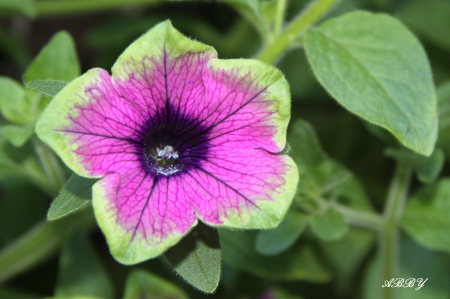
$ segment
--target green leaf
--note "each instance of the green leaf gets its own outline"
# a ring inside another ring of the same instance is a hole
[[[175,285],[170,282],[163,279],[151,273],[141,270],[135,270],[130,273],[127,279],[125,290],[124,299],[188,299],[188,296],[179,288]]]
[[[444,165],[445,160],[445,156],[443,150],[438,148],[434,150],[430,157],[424,156],[403,148],[389,148],[385,150],[385,154],[390,157],[391,157],[400,162],[412,165],[416,173],[418,179],[422,182],[427,184],[432,183],[437,179]]]
[[[0,283],[7,280],[24,271],[34,266],[48,258],[58,250],[67,236],[77,227],[88,228],[92,227],[95,223],[92,213],[82,213],[70,216],[57,223],[42,222],[38,224],[32,229],[12,243],[0,251]]]
[[[437,144],[443,148],[449,158],[450,156],[450,82],[446,82],[437,88],[438,107],[439,121],[439,135]]]
[[[69,83],[65,81],[51,80],[34,80],[25,83],[27,88],[28,88],[49,97],[54,97],[60,91]]]
[[[286,280],[305,280],[315,282],[324,282],[330,280],[330,272],[320,261],[314,249],[308,244],[304,242],[297,242],[287,250],[280,254],[272,256],[265,256],[258,253],[255,248],[255,243],[258,231],[233,231],[225,229],[219,229],[220,240],[222,247],[222,254],[224,260],[233,266],[247,271],[255,275],[271,279]]]
[[[32,17],[36,15],[36,11],[35,2],[34,0],[0,0],[0,16],[2,13],[9,12],[20,12],[30,17]]]
[[[307,30],[304,37],[304,44],[308,60],[316,76],[324,88],[342,105],[350,111],[363,119],[387,129],[407,147],[423,155],[431,155],[437,136],[436,97],[429,63],[425,52],[419,42],[404,25],[394,18],[387,15],[356,11],[327,21],[318,27]]]
[[[450,50],[450,39],[448,33],[448,28],[450,28],[450,2],[447,0],[428,0],[426,1],[407,1],[399,13],[401,19],[403,20],[414,29],[423,37],[437,45]]]
[[[405,208],[402,220],[402,227],[413,239],[423,246],[430,249],[439,250],[450,252],[450,199],[450,178],[443,178],[436,184],[424,187],[411,197]]]
[[[353,175],[340,165],[331,159],[323,152],[313,128],[305,120],[297,120],[293,126],[291,132],[288,136],[288,141],[291,146],[292,150],[290,154],[298,166],[300,178],[297,190],[297,196],[301,201],[304,196],[317,197],[327,195],[337,187],[350,179]]]
[[[190,284],[200,290],[207,293],[213,293],[219,284],[221,271],[221,253],[219,237],[217,230],[207,226],[199,222],[195,228],[177,244],[165,252],[164,256],[176,272],[186,280]]]
[[[311,228],[317,236],[323,240],[328,241],[336,240],[340,239],[345,236],[348,231],[348,225],[343,215],[339,213],[336,209],[331,208],[321,214],[314,214],[311,218],[310,224]]]
[[[276,255],[286,250],[295,243],[295,242],[307,226],[309,221],[310,216],[298,210],[291,208],[288,212],[283,220],[276,228],[259,232],[256,239],[256,249],[258,253],[265,255]]]
[[[43,48],[33,62],[26,71],[24,77],[24,81],[27,85],[32,81],[49,79],[53,80],[70,81],[79,76],[80,72],[80,68],[73,39],[67,31],[60,31],[54,35],[47,45],[43,47]]]
[[[375,233],[369,230],[352,227],[346,235],[342,239],[331,242],[319,242],[319,245],[323,252],[327,261],[333,268],[337,282],[336,286],[343,298],[350,298],[351,293],[354,288],[354,279],[358,269],[365,258],[373,247],[376,237]]]
[[[21,85],[15,81],[7,77],[0,77],[0,109],[1,113],[5,118],[14,123],[21,124],[26,123],[26,118],[24,117],[25,105],[25,94],[23,89]]]
[[[34,129],[35,128],[31,127],[12,125],[5,125],[0,127],[0,134],[13,145],[16,147],[20,147],[25,144],[25,143],[34,133]]]
[[[269,31],[268,25],[264,17],[262,8],[259,0],[223,0],[223,2],[229,5],[235,9],[241,14],[256,28],[263,38],[267,38]]]
[[[112,299],[114,291],[113,286],[105,270],[102,266],[87,238],[83,233],[76,231],[71,237],[62,249],[59,262],[59,269],[55,292],[55,297],[90,296]]]
[[[419,286],[416,281],[413,287],[399,287],[395,288],[397,292],[395,298],[400,299],[447,299],[449,295],[448,282],[450,278],[448,270],[448,263],[446,257],[439,253],[425,249],[409,239],[403,238],[400,244],[400,270],[397,277],[405,279],[412,278],[419,279],[417,278],[427,279],[421,288],[416,290]],[[381,279],[380,271],[381,265],[379,257],[371,261],[366,269],[366,273],[363,280],[363,299],[384,299],[381,295],[382,286],[384,283]]]
[[[72,174],[72,175],[62,189],[58,195],[53,201],[47,214],[47,220],[51,221],[59,219],[77,211],[86,205],[91,202],[92,196],[92,191],[91,186],[98,180],[94,179],[90,179],[78,176],[77,174]]]

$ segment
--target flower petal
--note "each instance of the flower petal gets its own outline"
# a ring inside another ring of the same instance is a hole
[[[273,154],[261,149],[235,149],[231,148],[217,148],[212,150],[212,155],[200,166],[187,173],[183,179],[184,190],[195,211],[202,221],[209,224],[237,228],[271,228],[276,226],[283,218],[294,196],[298,180],[297,166],[289,156]]]
[[[136,143],[139,138],[139,129],[142,122],[140,110],[120,98],[111,84],[111,78],[107,71],[100,69],[93,69],[73,81],[52,100],[38,121],[36,129],[38,136],[55,150],[66,164],[81,176],[98,177],[109,171],[124,171],[140,166],[136,152]]]
[[[155,115],[160,110],[171,105],[175,111],[190,115],[196,101],[204,101],[204,85],[202,79],[202,73],[205,65],[212,58],[218,57],[216,51],[212,47],[189,39],[172,27],[170,20],[157,25],[129,46],[121,55],[112,68],[112,74],[114,85],[123,98],[140,106],[149,115]]]
[[[140,170],[135,170],[122,174],[112,173],[105,176],[93,186],[93,204],[96,218],[108,242],[112,254],[120,262],[124,264],[134,264],[157,256],[176,243],[197,223],[197,219],[189,203],[185,198],[185,192],[181,184],[182,178],[177,177],[151,176]]]
[[[240,59],[227,60],[213,59],[209,61],[208,68],[204,73],[204,80],[206,88],[205,98],[208,99],[206,109],[199,111],[200,118],[211,133],[209,138],[213,143],[221,144],[225,141],[239,148],[261,148],[273,152],[280,152],[286,145],[286,130],[290,117],[290,101],[289,86],[281,72],[271,65],[256,60]],[[213,139],[220,138],[220,141]]]

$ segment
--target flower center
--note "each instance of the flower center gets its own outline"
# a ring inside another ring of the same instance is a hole
[[[199,167],[206,159],[209,148],[208,134],[206,128],[196,120],[184,115],[170,107],[167,107],[158,112],[142,127],[140,143],[138,150],[143,169],[149,174],[153,176],[164,176],[168,177],[186,172],[190,169]],[[166,109],[170,109],[168,113]]]
[[[176,164],[177,160],[179,156],[178,152],[174,150],[172,146],[168,145],[161,149],[157,147],[156,149],[156,153],[154,157],[158,164],[158,166],[168,166]]]

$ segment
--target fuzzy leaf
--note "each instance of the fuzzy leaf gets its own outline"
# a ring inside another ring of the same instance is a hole
[[[356,11],[328,21],[316,28],[311,28],[305,33],[304,42],[307,57],[317,78],[325,89],[342,105],[350,111],[363,119],[387,129],[407,147],[419,153],[427,156],[432,153],[437,136],[437,122],[436,99],[430,66],[426,54],[419,42],[404,25],[394,18],[387,15]]]
[[[114,291],[112,283],[109,278],[107,273],[100,263],[100,262],[88,240],[84,234],[80,232],[75,232],[68,241],[63,248],[60,256],[58,277],[55,290],[55,296],[59,297],[84,296],[89,296],[112,299]]]
[[[291,208],[281,223],[276,228],[259,232],[256,239],[256,250],[263,255],[273,255],[278,254],[286,250],[295,243],[295,242],[307,226],[310,218],[310,216],[298,210]]]
[[[164,256],[176,272],[186,280],[190,284],[200,290],[207,293],[213,293],[219,284],[221,271],[221,253],[219,236],[217,230],[200,223],[194,229],[177,244],[165,252]]]
[[[436,184],[424,187],[414,194],[407,204],[402,219],[402,226],[409,235],[420,244],[425,247],[430,249],[439,250],[450,252],[450,199],[450,178],[443,178]]]
[[[311,217],[310,225],[315,234],[323,240],[328,241],[337,240],[342,238],[348,231],[348,225],[343,215],[339,213],[336,209],[330,208],[322,214],[316,214]]]
[[[72,175],[67,182],[63,187],[57,197],[53,201],[47,214],[47,220],[51,221],[59,219],[77,211],[86,205],[91,202],[92,196],[92,185],[98,180],[85,178],[81,177],[76,174],[72,174]]]
[[[280,254],[272,256],[265,256],[258,253],[255,248],[255,243],[258,231],[233,231],[225,229],[220,229],[219,232],[222,248],[223,260],[236,267],[247,271],[255,275],[270,279],[287,280],[304,280],[316,282],[324,282],[330,280],[330,272],[320,261],[316,253],[310,245],[304,243],[298,242],[287,250]]]
[[[60,31],[54,35],[47,45],[42,48],[42,49],[33,62],[26,71],[23,79],[26,84],[31,83],[29,81],[50,79],[55,80],[70,81],[79,76],[80,72],[80,68],[73,39],[67,31]]]
[[[433,151],[432,155],[429,157],[423,156],[406,149],[402,149],[388,148],[385,152],[386,155],[391,157],[400,162],[409,164],[413,166],[416,173],[418,179],[422,182],[427,184],[432,183],[437,179],[444,165],[445,160],[445,156],[443,150],[439,148]]]
[[[163,279],[149,272],[141,270],[135,270],[130,273],[127,279],[125,289],[125,293],[123,299],[188,299],[188,296],[184,292],[184,291],[173,284],[169,281]]]
[[[34,132],[34,128],[32,127],[21,126],[13,125],[5,125],[0,127],[0,134],[4,136],[5,139],[7,140],[16,147],[20,147],[32,136]]]
[[[42,94],[49,97],[54,97],[60,91],[69,83],[65,81],[53,80],[34,80],[32,81],[26,82],[26,87]]]

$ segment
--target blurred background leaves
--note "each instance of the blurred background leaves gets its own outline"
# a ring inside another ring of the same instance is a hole
[[[276,64],[285,75],[291,86],[293,109],[288,141],[292,149],[291,154],[300,168],[302,186],[285,221],[277,229],[264,231],[219,231],[224,263],[221,282],[215,294],[206,296],[190,287],[161,259],[147,261],[136,268],[119,265],[112,259],[88,209],[54,222],[44,222],[50,204],[70,175],[57,158],[33,137],[34,122],[50,98],[38,92],[24,88],[22,82],[41,91],[46,89],[38,80],[54,80],[69,81],[94,66],[109,69],[126,46],[158,22],[170,18],[176,28],[187,35],[216,48],[221,58],[254,58],[262,47],[273,40],[277,26],[274,16],[277,1],[252,0],[200,2],[191,1],[121,0],[0,0],[0,273],[4,274],[0,289],[0,298],[31,299],[46,297],[80,298],[259,298],[270,293],[274,299],[293,298],[376,298],[381,282],[377,281],[376,235],[365,228],[349,208],[365,213],[381,212],[395,161],[384,154],[415,166],[418,177],[412,183],[413,195],[407,205],[401,223],[406,233],[401,238],[401,277],[430,277],[421,291],[402,290],[398,298],[447,298],[450,292],[448,242],[448,178],[438,178],[439,174],[449,176],[449,166],[444,157],[450,154],[450,135],[447,106],[450,101],[450,2],[442,0],[344,0],[324,18],[335,17],[356,9],[387,13],[398,18],[420,39],[430,61],[437,90],[439,123],[438,149],[429,162],[405,149],[385,130],[368,124],[339,106],[318,83],[299,40],[294,43],[294,47],[276,60]],[[286,22],[294,19],[310,2],[305,0],[287,1]],[[89,207],[88,196],[82,195],[83,204]],[[366,219],[370,222],[377,226],[378,218]],[[432,184],[421,188],[420,181]],[[12,264],[4,261],[19,261]]]

